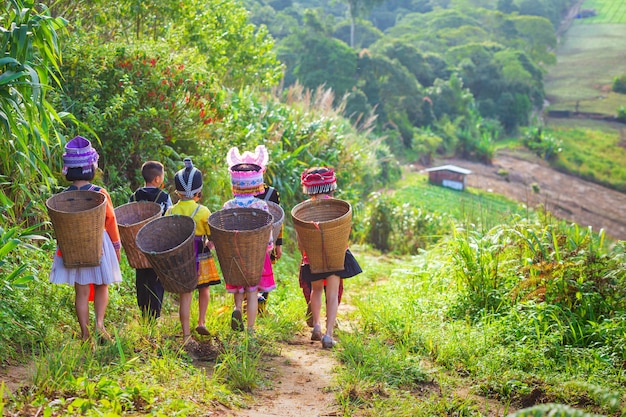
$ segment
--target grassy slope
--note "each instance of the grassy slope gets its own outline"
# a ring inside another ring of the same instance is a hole
[[[481,319],[463,318],[458,308],[463,305],[463,282],[455,277],[455,266],[459,261],[454,244],[449,249],[445,244],[418,256],[395,259],[366,250],[355,250],[365,272],[346,284],[347,299],[358,308],[353,311],[351,332],[341,332],[342,347],[338,354],[346,368],[339,370],[339,398],[344,415],[375,416],[502,416],[538,402],[554,402],[615,415],[596,396],[623,396],[621,361],[604,354],[603,346],[587,349],[561,345],[564,330],[545,317],[552,314],[548,306],[533,308],[532,304]],[[474,200],[475,196],[428,185],[420,174],[408,173],[394,194],[399,200],[435,210],[440,210],[461,218],[470,211],[459,210],[463,204]],[[517,205],[496,197],[498,205],[480,204],[481,218],[501,218],[500,203],[514,212]],[[515,264],[514,259],[501,263],[498,273],[504,277]],[[472,246],[471,251],[481,263],[489,249]],[[485,233],[468,227],[465,232],[469,249],[469,235]],[[562,416],[582,415],[570,410]],[[494,239],[494,247],[501,241]],[[491,200],[488,195],[480,198]]]
[[[556,167],[588,180],[605,185],[626,193],[626,168],[623,163],[626,159],[626,128],[622,125],[588,121],[579,122],[578,126],[572,127],[571,120],[550,120],[550,126],[546,131],[561,140],[563,150],[558,159],[553,163]]]
[[[545,79],[545,86],[547,97],[551,104],[551,109],[568,110],[574,111],[578,102],[578,110],[582,112],[593,112],[614,115],[618,107],[626,104],[626,95],[615,94],[610,91],[611,84],[614,77],[620,75],[625,71],[626,57],[626,0],[596,0],[584,2],[583,8],[596,8],[598,17],[587,19],[577,19],[567,32],[557,51],[558,61],[555,67],[549,68],[549,72]]]

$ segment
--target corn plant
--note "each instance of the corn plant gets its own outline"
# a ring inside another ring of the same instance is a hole
[[[4,11],[0,16],[0,96],[0,135],[4,138],[0,143],[0,171],[5,175],[2,179],[7,181],[0,184],[0,193],[14,203],[13,222],[17,220],[30,200],[39,200],[40,185],[49,186],[53,183],[54,158],[50,157],[62,143],[62,138],[55,130],[55,125],[62,124],[64,119],[71,119],[71,115],[56,112],[47,98],[48,90],[60,84],[58,74],[61,55],[57,32],[63,30],[66,23],[61,17],[51,17],[46,7],[30,0],[4,0]]]

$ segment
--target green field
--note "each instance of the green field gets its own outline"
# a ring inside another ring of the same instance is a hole
[[[569,29],[557,50],[557,64],[550,68],[545,78],[546,95],[551,104],[561,109],[576,110],[576,102],[579,102],[579,111],[584,111],[614,114],[620,105],[626,105],[626,95],[615,94],[611,93],[611,85],[614,78],[626,71],[626,24],[598,24],[594,25],[576,24]]]
[[[595,9],[597,13],[597,16],[592,18],[584,19],[579,20],[581,24],[606,23],[619,23],[626,24],[626,0],[587,0],[583,3],[582,8],[587,9]]]
[[[562,151],[555,163],[557,167],[585,179],[604,185],[622,192],[626,192],[626,169],[623,163],[626,159],[626,129],[609,128],[609,124],[605,122],[604,126],[588,127],[574,127],[570,124],[561,126],[552,123],[546,132],[556,137],[562,141]]]
[[[583,3],[582,9],[594,8],[599,16],[586,19],[577,19],[561,39],[557,51],[557,64],[549,68],[545,80],[546,97],[550,104],[550,109],[598,113],[615,115],[619,107],[626,105],[626,95],[611,93],[613,78],[626,72],[626,0],[588,0]]]
[[[399,189],[395,194],[400,200],[408,202],[413,206],[435,213],[446,213],[461,222],[465,222],[486,228],[490,228],[496,225],[510,220],[511,216],[518,215],[523,217],[528,215],[526,208],[521,204],[505,197],[480,190],[469,188],[462,192],[430,184],[426,175],[414,173],[409,173],[398,185]]]

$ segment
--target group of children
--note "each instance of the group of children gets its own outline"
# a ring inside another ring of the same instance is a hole
[[[119,264],[121,244],[113,205],[106,189],[91,184],[97,169],[98,154],[87,139],[78,136],[66,144],[63,156],[63,172],[72,185],[66,190],[89,190],[104,193],[106,201],[106,215],[101,262],[97,267],[65,268],[60,251],[56,251],[50,275],[51,283],[74,285],[75,291],[75,308],[83,340],[89,340],[89,300],[92,287],[96,322],[96,332],[99,340],[111,340],[104,326],[104,318],[108,300],[108,285],[122,280]],[[163,215],[182,215],[192,217],[196,225],[194,243],[198,276],[198,323],[195,331],[202,335],[211,334],[205,325],[211,286],[222,283],[211,253],[213,248],[208,221],[211,211],[201,203],[203,183],[202,174],[193,164],[190,158],[184,158],[184,168],[177,172],[174,178],[178,202],[174,205],[169,195],[163,188],[165,174],[163,165],[155,161],[146,162],[141,168],[145,186],[138,189],[130,196],[129,201],[151,201],[161,205]],[[361,269],[350,251],[346,250],[344,270],[330,273],[315,274],[311,272],[305,252],[300,269],[300,284],[307,303],[307,323],[312,327],[311,340],[320,341],[323,348],[332,348],[335,344],[333,333],[338,307],[343,290],[342,280],[360,273]],[[264,183],[263,177],[269,157],[266,148],[260,144],[253,152],[240,153],[237,147],[231,148],[227,156],[233,194],[233,198],[223,204],[223,209],[245,207],[269,211],[267,200],[280,204],[279,193]],[[280,237],[269,237],[262,275],[257,285],[246,287],[226,284],[226,290],[234,296],[234,308],[231,315],[231,329],[244,331],[243,312],[245,299],[246,329],[253,334],[257,313],[263,310],[270,291],[276,288],[272,267],[272,263],[282,255],[282,230]],[[160,316],[164,290],[154,269],[136,269],[137,303],[144,317],[156,319]],[[337,185],[334,170],[324,167],[304,170],[301,179],[304,193],[313,198],[332,198]],[[193,292],[179,294],[179,315],[185,344],[192,342],[190,320],[190,312]],[[321,333],[321,319],[322,295],[326,292],[326,333]]]

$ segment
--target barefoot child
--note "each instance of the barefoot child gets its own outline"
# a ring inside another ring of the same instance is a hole
[[[73,285],[75,290],[75,309],[81,332],[81,338],[84,342],[90,338],[89,321],[89,297],[92,284],[94,289],[94,305],[96,324],[96,332],[99,341],[110,340],[110,336],[104,327],[104,318],[109,299],[108,284],[123,281],[119,265],[121,244],[114,208],[108,192],[103,188],[91,184],[96,172],[99,155],[92,147],[90,141],[82,137],[77,136],[66,144],[63,156],[63,172],[67,180],[73,183],[64,191],[81,190],[100,192],[105,195],[106,207],[102,254],[99,266],[87,267],[66,268],[63,263],[62,253],[58,250],[55,254],[49,280],[56,284],[66,284]]]

